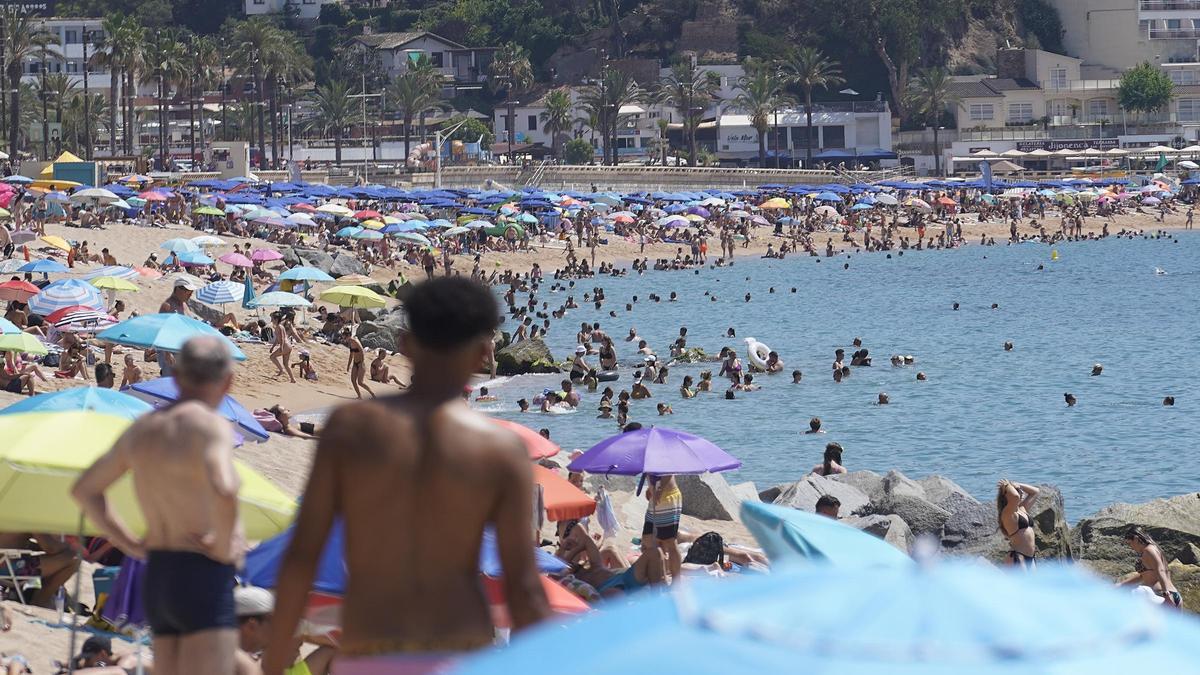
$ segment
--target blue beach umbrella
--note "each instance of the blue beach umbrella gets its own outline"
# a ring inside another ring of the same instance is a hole
[[[768,575],[745,575],[736,579],[698,579],[661,594],[646,593],[626,604],[590,614],[567,626],[536,628],[516,637],[508,648],[489,650],[463,664],[459,674],[534,672],[548,663],[570,663],[573,675],[607,674],[631,664],[650,663],[661,657],[663,645],[671,645],[672,671],[695,673],[852,673],[864,675],[1009,675],[1195,671],[1200,625],[1194,618],[1165,610],[1071,566],[1041,565],[1036,574],[1021,574],[967,561],[946,561],[940,564],[864,570],[820,565],[779,569]],[[587,658],[579,658],[579,645],[588,644]]]
[[[741,508],[742,519],[773,564],[800,561],[816,564],[828,564],[840,567],[891,567],[913,565],[913,559],[882,539],[830,518],[802,510],[746,501]]]
[[[249,308],[266,307],[309,307],[312,303],[300,295],[283,291],[275,291],[262,294],[248,303]]]
[[[47,258],[26,263],[18,268],[17,271],[23,272],[44,273],[42,274],[67,272],[70,268],[57,261]]]
[[[362,231],[364,228],[357,226],[348,226],[338,230],[335,234],[336,237],[351,237],[357,233]]]
[[[98,310],[105,310],[106,303],[98,290],[88,282],[78,279],[62,279],[46,286],[38,294],[31,297],[28,302],[29,310],[35,314],[47,316],[57,310],[78,305]]]
[[[334,281],[333,277],[319,269],[314,267],[304,266],[296,266],[285,271],[279,276],[279,280],[304,281],[323,282]]]
[[[200,246],[191,240],[184,238],[174,238],[163,242],[158,248],[170,251],[174,253],[195,252],[200,250]]]
[[[868,210],[873,208],[872,204],[862,202],[858,202],[850,210],[854,211]]]
[[[820,201],[838,202],[842,201],[841,197],[836,193],[829,191],[823,191],[816,195],[815,200]]]
[[[362,240],[380,240],[384,238],[384,234],[378,231],[366,229],[359,229],[361,230],[351,235],[352,238]]]
[[[89,411],[106,414],[132,420],[155,409],[150,405],[133,396],[106,388],[91,386],[87,386],[40,394],[20,401],[0,410],[0,415],[4,415],[33,412]]]
[[[199,251],[192,251],[188,252],[180,252],[174,253],[175,258],[181,263],[189,265],[205,265],[214,264],[214,259]]]
[[[235,360],[245,360],[246,356],[236,345],[214,328],[205,323],[184,315],[171,313],[157,313],[133,317],[122,322],[97,334],[96,339],[102,341],[141,348],[152,348],[169,352],[178,352],[188,339],[202,335],[218,336],[226,342]]]
[[[22,332],[20,328],[7,319],[0,317],[0,334],[14,334]]]
[[[129,394],[156,407],[162,407],[178,399],[179,392],[173,377],[161,377],[142,382],[131,385],[124,390]],[[226,395],[216,410],[218,414],[236,424],[240,430],[250,434],[258,441],[266,441],[270,435],[246,408],[231,396]]]

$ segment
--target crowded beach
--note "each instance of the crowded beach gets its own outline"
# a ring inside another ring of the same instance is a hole
[[[833,353],[831,375],[802,373],[763,343],[732,334],[704,377],[669,373],[698,348],[684,325],[669,345],[606,332],[571,317],[582,302],[623,316],[623,300],[605,298],[603,278],[727,267],[747,259],[802,260],[987,246],[1169,237],[1193,226],[1195,180],[1156,173],[1142,178],[893,181],[626,194],[604,191],[401,188],[265,182],[249,177],[172,185],[134,174],[97,187],[11,176],[0,182],[2,372],[0,534],[0,665],[10,673],[245,673],[508,672],[588,639],[631,645],[623,667],[644,670],[626,625],[659,637],[645,620],[680,602],[680,633],[662,632],[664,641],[714,634],[754,667],[775,668],[787,657],[840,672],[890,671],[894,655],[822,652],[787,632],[800,625],[821,636],[831,625],[777,604],[806,588],[853,584],[896,593],[895,620],[919,622],[966,600],[948,593],[926,608],[910,600],[923,583],[991,585],[1046,611],[1029,622],[1039,627],[1070,624],[1093,636],[1120,632],[1094,616],[1128,615],[1147,631],[1089,653],[1036,643],[1010,660],[1025,667],[1051,657],[1060,672],[1095,672],[1100,655],[1115,664],[1153,651],[1156,666],[1186,670],[1199,629],[1176,574],[1200,541],[1200,523],[1131,522],[1115,536],[1125,558],[1120,573],[1103,582],[1055,565],[1053,498],[1035,476],[996,476],[996,492],[982,505],[987,533],[978,555],[956,555],[881,506],[908,498],[936,502],[948,483],[851,471],[837,441],[804,462],[808,477],[783,494],[738,494],[719,477],[743,462],[711,441],[670,424],[672,408],[698,396],[737,398],[815,380],[839,382],[874,359],[913,366],[911,354],[874,355],[858,340]],[[574,352],[549,367],[562,374],[559,390],[522,389],[518,378],[497,394],[498,348],[535,342],[548,333],[574,333]],[[930,672],[983,668],[986,653],[1026,632],[1001,626],[944,652],[920,648],[935,635],[903,637],[904,667]],[[611,433],[578,450],[559,448],[536,415],[582,408],[612,422]],[[694,495],[708,495],[735,513],[723,520],[692,516]],[[495,419],[480,412],[501,399],[528,424]],[[884,536],[863,521],[867,503],[891,523]],[[1002,610],[981,606],[969,620],[999,623]],[[804,418],[808,433],[820,437],[822,420]],[[863,629],[878,648],[883,628]]]

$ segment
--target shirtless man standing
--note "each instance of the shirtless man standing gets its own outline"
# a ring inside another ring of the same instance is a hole
[[[398,396],[344,405],[333,413],[322,435],[300,507],[291,544],[279,572],[271,639],[262,667],[265,675],[279,675],[290,665],[291,645],[313,581],[315,568],[335,517],[343,520],[345,531],[345,561],[349,581],[344,598],[340,655],[332,670],[340,675],[385,672],[424,673],[447,667],[461,653],[490,646],[495,636],[488,604],[479,584],[479,553],[484,525],[494,523],[505,577],[505,594],[514,628],[520,630],[548,616],[549,609],[536,571],[531,527],[531,464],[520,440],[470,409],[462,397],[464,387],[486,357],[499,317],[495,300],[486,288],[463,277],[440,277],[417,286],[406,304],[410,332],[403,335],[402,350],[413,363],[410,387]]]
[[[237,495],[240,485],[233,463],[233,432],[229,423],[213,411],[231,387],[233,376],[230,351],[220,337],[197,337],[182,345],[174,372],[180,392],[179,401],[167,409],[141,417],[77,481],[71,493],[87,517],[125,554],[148,561],[145,582],[146,614],[152,630],[156,674],[204,675],[233,672],[237,637],[233,598],[235,568],[240,565],[246,546],[238,513]],[[110,508],[104,492],[129,471],[133,476],[134,487],[146,524],[145,538],[140,540]]]

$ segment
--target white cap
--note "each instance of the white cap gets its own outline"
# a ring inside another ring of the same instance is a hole
[[[575,352],[577,354],[586,354],[587,350],[583,345],[580,345],[576,347]]]
[[[234,589],[235,616],[240,618],[261,616],[273,614],[275,601],[271,592],[264,588],[251,586],[239,586]]]

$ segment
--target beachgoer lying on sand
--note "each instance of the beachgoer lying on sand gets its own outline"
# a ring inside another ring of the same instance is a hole
[[[399,380],[396,376],[390,374],[390,367],[386,362],[387,353],[385,349],[378,349],[375,357],[370,364],[370,376],[372,381],[388,384],[389,382],[394,384],[403,389],[406,385]]]
[[[153,675],[153,663],[150,658],[142,657],[141,667],[139,670],[138,656],[133,653],[121,655],[115,653],[110,638],[94,634],[85,641],[78,655],[72,659],[71,670],[64,664],[58,663],[61,673],[74,672],[89,675],[126,675],[137,672]]]
[[[631,565],[614,545],[599,546],[587,532],[583,525],[576,525],[566,534],[556,555],[570,564],[572,573],[578,580],[588,583],[602,596],[613,596],[623,593],[631,593],[642,588],[666,584],[662,552],[655,548],[645,552]]]
[[[287,436],[310,439],[317,438],[319,434],[315,424],[307,422],[301,422],[295,427],[291,427],[291,418],[292,414],[290,410],[278,404],[267,410],[275,417],[281,427],[280,433]]]

